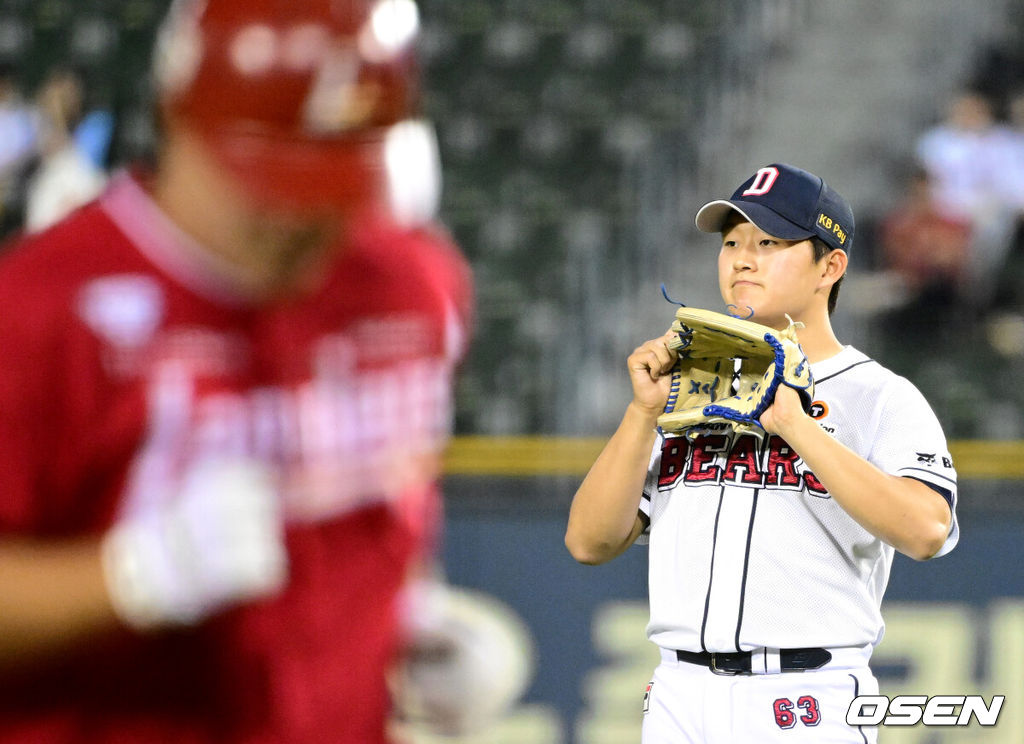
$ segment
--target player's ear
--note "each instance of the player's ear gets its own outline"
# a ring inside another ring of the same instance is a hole
[[[829,286],[833,284],[845,275],[848,265],[848,256],[846,252],[841,249],[832,249],[823,259],[821,270],[822,286]]]

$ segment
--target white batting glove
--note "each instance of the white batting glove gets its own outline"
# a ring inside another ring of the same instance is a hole
[[[406,603],[409,649],[391,679],[396,712],[401,722],[427,732],[444,736],[460,736],[477,734],[499,721],[524,694],[533,675],[534,649],[529,631],[514,611],[490,595],[425,579],[407,589]]]
[[[112,527],[102,541],[102,558],[108,590],[116,613],[128,625],[140,630],[197,623],[225,606],[273,595],[283,587],[288,573],[280,503],[268,468],[252,460],[207,460],[188,471],[176,498],[154,510],[131,516]]]

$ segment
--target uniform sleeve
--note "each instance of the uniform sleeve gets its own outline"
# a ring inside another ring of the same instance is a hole
[[[959,531],[956,513],[957,495],[957,477],[952,457],[938,419],[923,396],[912,383],[903,378],[895,378],[882,405],[874,442],[868,460],[887,473],[920,481],[942,496],[950,506],[952,515],[950,532],[944,545],[937,555],[943,555],[951,551],[958,543]]]
[[[664,436],[659,433],[651,453],[647,475],[637,515],[645,522],[645,530],[637,537],[636,544],[648,544],[651,522],[651,516],[653,512],[653,500],[657,494],[657,482],[661,464]]]

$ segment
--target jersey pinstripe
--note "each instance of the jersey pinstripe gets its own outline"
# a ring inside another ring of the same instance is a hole
[[[649,542],[650,639],[663,648],[723,652],[769,647],[868,647],[880,642],[884,627],[879,609],[893,559],[894,549],[864,530],[836,502],[794,451],[780,437],[735,436],[724,426],[689,431],[687,436],[659,436],[653,451],[640,511],[650,526],[637,542]],[[951,531],[939,555],[952,551],[959,537],[956,516],[956,474],[939,421],[920,392],[910,383],[850,346],[812,367],[816,385],[813,415],[828,433],[886,473],[918,479],[945,497],[953,512]]]

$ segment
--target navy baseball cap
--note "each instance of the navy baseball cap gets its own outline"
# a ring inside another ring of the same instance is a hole
[[[704,232],[720,232],[730,213],[734,210],[769,235],[785,240],[801,240],[817,236],[832,248],[851,252],[854,236],[854,216],[849,204],[819,177],[789,164],[776,163],[761,168],[738,188],[729,200],[715,200],[704,205],[696,214],[696,226]]]

